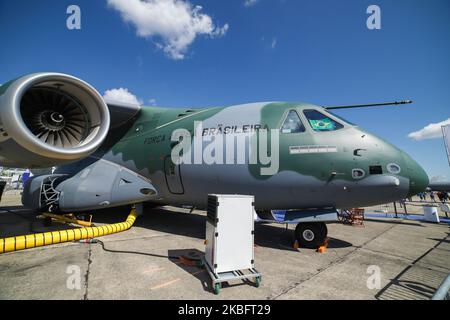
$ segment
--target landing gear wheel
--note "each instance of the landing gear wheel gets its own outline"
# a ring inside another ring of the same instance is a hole
[[[255,287],[258,288],[260,287],[261,283],[262,280],[260,276],[258,277],[256,277],[255,282]]]
[[[321,243],[320,244],[322,245],[326,239],[328,234],[328,232],[327,225],[324,223],[318,223],[318,224],[321,229],[322,235],[323,235],[323,239]]]
[[[328,231],[325,223],[319,222],[314,223],[299,223],[295,230],[295,236],[300,246],[304,248],[315,249],[324,243],[327,236]]]
[[[221,288],[221,283],[216,283],[214,286],[214,292],[217,296],[220,292]]]

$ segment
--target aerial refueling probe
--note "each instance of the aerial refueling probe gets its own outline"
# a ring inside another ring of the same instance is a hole
[[[411,100],[405,100],[403,101],[398,101],[382,103],[368,104],[353,105],[341,106],[334,106],[328,107],[324,106],[324,108],[328,110],[339,109],[361,108],[366,107],[385,106],[392,105],[399,105],[410,104],[414,102]]]

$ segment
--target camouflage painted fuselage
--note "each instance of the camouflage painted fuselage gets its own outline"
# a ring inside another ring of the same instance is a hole
[[[137,119],[124,135],[111,147],[94,155],[108,161],[114,162],[149,178],[158,192],[153,202],[167,204],[205,206],[208,194],[244,194],[255,195],[256,209],[293,209],[331,206],[342,208],[371,205],[398,200],[415,194],[425,189],[428,184],[428,177],[421,167],[405,153],[383,140],[329,114],[324,108],[304,103],[276,103],[260,103],[203,109],[175,109],[151,107],[143,107]],[[255,128],[279,129],[290,110],[296,110],[306,128],[304,132],[279,135],[279,171],[273,175],[261,175],[261,164],[250,164],[247,155],[245,164],[188,164],[174,165],[170,157],[174,142],[170,140],[174,130],[184,128],[194,133],[194,121],[202,121],[204,135],[230,134],[235,135],[244,134],[257,136],[258,132]],[[344,126],[335,131],[316,132],[309,125],[303,113],[303,109],[316,109]],[[401,172],[390,173],[387,168],[391,164],[397,164]],[[363,177],[355,177],[354,168],[366,173]],[[64,166],[58,170],[64,172]]]

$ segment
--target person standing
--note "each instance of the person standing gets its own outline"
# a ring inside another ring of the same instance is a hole
[[[431,201],[436,202],[435,200],[435,196],[434,191],[430,191],[430,195]]]

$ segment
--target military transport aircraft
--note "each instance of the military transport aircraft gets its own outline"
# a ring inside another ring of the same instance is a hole
[[[204,109],[145,107],[117,102],[105,102],[100,94],[89,84],[73,76],[56,73],[38,73],[19,77],[0,86],[0,165],[35,169],[56,166],[57,170],[29,178],[21,199],[25,205],[34,209],[56,212],[73,212],[145,202],[155,204],[188,205],[206,209],[208,194],[249,194],[255,196],[255,209],[262,214],[273,209],[351,208],[385,203],[409,197],[425,190],[429,181],[426,173],[412,158],[396,147],[332,113],[331,109],[306,103],[266,102]],[[238,140],[239,136],[247,136],[241,146],[225,146],[225,142]],[[173,157],[173,150],[184,143],[188,148]],[[323,231],[324,225],[310,224],[311,229]],[[267,146],[257,144],[267,136]],[[190,140],[186,132],[202,140]],[[219,142],[213,148],[208,141]]]

